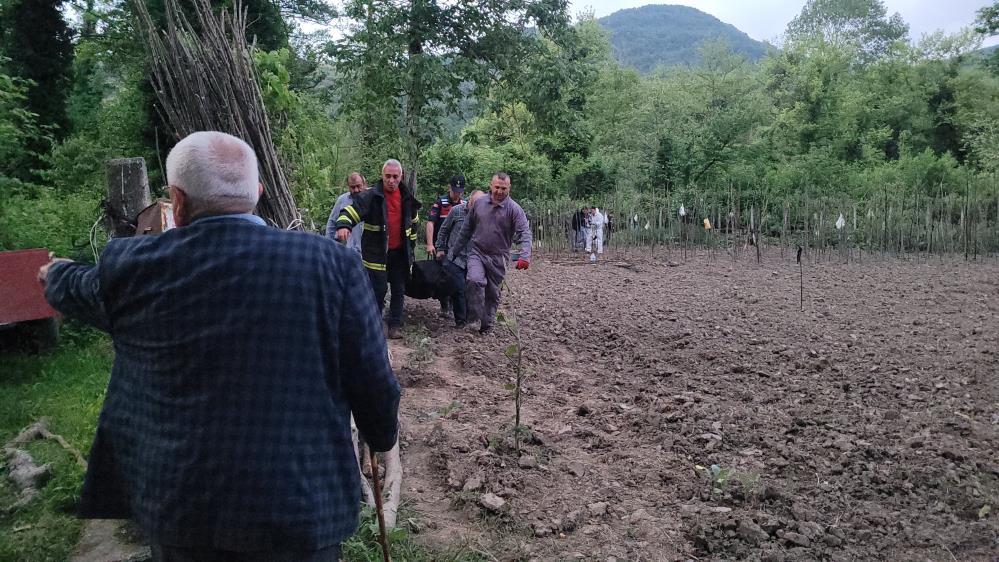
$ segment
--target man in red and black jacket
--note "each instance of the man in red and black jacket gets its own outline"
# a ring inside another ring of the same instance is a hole
[[[465,190],[465,176],[456,174],[449,179],[449,192],[436,198],[428,213],[426,229],[426,251],[431,256],[436,256],[436,244],[441,225],[449,214],[451,209],[463,203],[462,195]],[[440,300],[442,317],[452,317],[451,303],[449,299]]]
[[[418,214],[421,204],[415,199],[409,186],[404,182],[402,166],[398,160],[390,159],[383,164],[381,180],[370,189],[357,195],[353,203],[342,210],[336,221],[336,239],[344,243],[349,237],[351,228],[360,222],[364,222],[361,244],[361,261],[367,271],[380,311],[384,305],[384,299],[391,286],[390,308],[386,321],[388,328],[387,338],[398,339],[402,337],[401,330],[406,283],[414,257]]]

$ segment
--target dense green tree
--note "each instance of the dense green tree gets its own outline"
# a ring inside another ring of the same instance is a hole
[[[20,84],[27,84],[25,110],[35,115],[38,126],[46,131],[46,135],[28,135],[26,149],[16,161],[17,168],[11,173],[23,179],[34,179],[36,172],[44,168],[44,155],[49,148],[49,138],[60,139],[67,135],[69,127],[66,112],[66,97],[70,88],[70,71],[73,60],[72,33],[61,12],[63,0],[7,0],[0,3],[0,57],[6,57],[1,69],[8,75],[26,80]]]
[[[888,54],[895,43],[906,38],[908,33],[908,26],[898,13],[889,16],[882,0],[808,0],[800,13],[789,23],[786,33],[789,43],[807,42],[816,39],[839,46],[849,46],[857,49],[861,62],[869,62]]]
[[[332,51],[343,74],[354,86],[347,107],[361,117],[368,136],[391,136],[392,116],[400,115],[403,158],[415,186],[422,154],[439,131],[444,116],[455,112],[470,87],[476,96],[484,99],[491,86],[519,61],[532,38],[524,32],[531,25],[543,33],[565,24],[567,19],[565,0],[478,0],[448,4],[438,0],[418,0],[403,4],[383,0],[369,1],[355,0],[347,4],[343,12],[357,24]]]
[[[999,0],[990,6],[983,7],[977,13],[977,17],[975,21],[975,31],[985,37],[990,37],[999,33]],[[993,49],[992,51],[984,61],[984,65],[995,75],[999,76],[999,49]]]
[[[73,48],[71,31],[61,12],[64,0],[7,0],[0,3],[0,53],[8,59],[4,66],[7,73],[30,81],[27,99],[28,109],[37,115],[39,124],[51,128],[52,135],[59,140],[69,132],[65,104],[69,90]]]
[[[966,163],[981,171],[994,173],[999,172],[999,77],[992,73],[987,74],[980,71],[959,72],[951,82],[953,94],[953,118],[961,134],[962,147],[967,158]]]
[[[992,6],[986,6],[978,10],[975,22],[975,27],[976,31],[984,35],[992,36],[999,32],[999,2],[993,2]]]
[[[35,147],[44,146],[45,137],[36,122],[37,116],[28,109],[27,94],[31,85],[26,81],[0,72],[0,191],[10,191],[15,187],[34,179],[31,173],[31,166],[38,161],[38,156],[35,152]],[[5,61],[0,57],[0,63]]]

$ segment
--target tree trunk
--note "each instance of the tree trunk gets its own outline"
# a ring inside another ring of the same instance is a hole
[[[424,143],[423,110],[426,103],[426,93],[424,72],[422,67],[423,59],[424,40],[420,26],[423,25],[427,8],[422,0],[415,0],[412,5],[409,21],[410,25],[407,35],[409,40],[408,49],[408,87],[406,94],[405,121],[405,164],[408,168],[408,184],[414,195],[418,193],[418,175],[420,159]]]

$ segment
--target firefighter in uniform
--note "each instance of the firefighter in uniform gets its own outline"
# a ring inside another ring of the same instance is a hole
[[[386,294],[391,290],[389,313],[386,319],[388,339],[398,339],[402,337],[401,331],[406,283],[415,254],[416,228],[420,204],[414,197],[410,188],[403,180],[403,171],[400,162],[390,158],[382,167],[382,178],[372,188],[357,195],[352,204],[343,209],[336,221],[336,239],[346,243],[352,227],[362,222],[361,259],[368,274],[380,311],[383,307]]]
[[[465,190],[465,179],[463,175],[455,175],[449,179],[449,192],[436,198],[428,213],[426,228],[426,251],[430,256],[435,257],[437,252],[435,247],[441,226],[448,215],[453,208],[463,203],[462,195]],[[451,318],[453,314],[450,300],[446,298],[441,300],[441,317]]]

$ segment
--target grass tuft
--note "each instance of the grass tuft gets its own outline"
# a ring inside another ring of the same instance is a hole
[[[391,560],[411,562],[486,562],[490,559],[467,548],[455,548],[444,550],[432,549],[419,543],[411,532],[399,526],[388,533]],[[343,543],[342,560],[346,562],[382,562],[383,557],[379,539],[378,525],[374,510],[368,506],[363,506],[359,528],[355,535]],[[407,521],[406,517],[401,512],[399,521]]]

